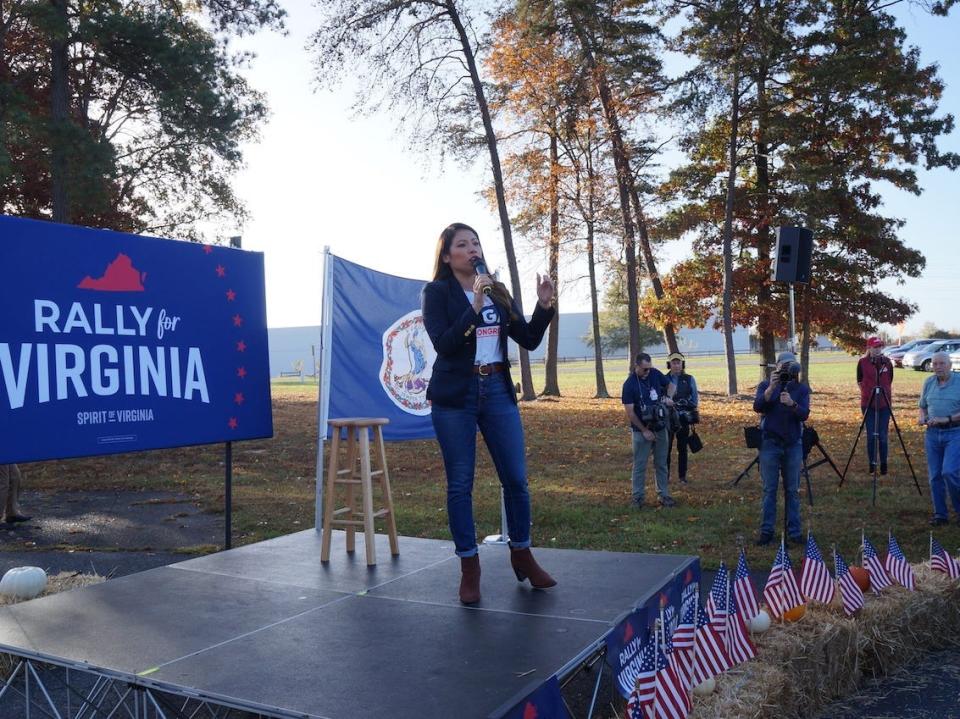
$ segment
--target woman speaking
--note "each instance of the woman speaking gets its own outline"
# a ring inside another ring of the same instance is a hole
[[[524,437],[507,358],[507,337],[513,338],[519,345],[531,351],[539,345],[555,311],[551,304],[555,290],[548,276],[537,277],[537,306],[528,324],[504,285],[487,274],[478,234],[466,224],[454,223],[443,230],[438,241],[433,280],[424,286],[422,302],[424,324],[437,353],[427,394],[432,406],[432,421],[443,457],[447,482],[447,512],[456,553],[461,559],[460,601],[470,605],[480,600],[480,568],[472,504],[477,428],[481,431],[502,485],[508,527],[511,564],[519,581],[529,580],[534,589],[555,586],[555,580],[537,564],[530,551],[531,509],[527,483]]]

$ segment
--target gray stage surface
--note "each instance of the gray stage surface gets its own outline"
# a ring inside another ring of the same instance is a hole
[[[460,566],[450,542],[400,537],[400,557],[391,558],[385,537],[378,535],[378,566],[366,567],[360,532],[355,555],[346,554],[343,533],[335,532],[330,563],[320,564],[320,536],[313,529],[0,609],[0,651],[91,672],[146,687],[273,716],[340,719],[371,715],[398,718],[499,716],[554,673],[563,678],[593,652],[620,618],[661,589],[671,578],[698,562],[692,557],[536,548],[537,557],[558,581],[557,588],[537,592],[514,578],[505,546],[484,546],[481,551],[483,601],[467,608],[456,600]]]

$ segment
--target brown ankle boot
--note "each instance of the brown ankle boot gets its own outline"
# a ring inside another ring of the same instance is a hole
[[[511,563],[517,578],[521,582],[528,578],[533,588],[542,589],[554,586],[558,583],[544,570],[538,565],[529,548],[511,549]]]
[[[476,604],[480,599],[480,580],[481,572],[478,555],[474,555],[470,557],[461,557],[461,578],[459,590],[459,598],[462,603],[467,604]]]

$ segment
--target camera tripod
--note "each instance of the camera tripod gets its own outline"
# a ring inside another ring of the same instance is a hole
[[[873,464],[872,505],[876,506],[876,501],[879,470],[879,451],[880,435],[879,416],[881,399],[886,402],[886,406],[889,410],[899,442],[911,472],[918,494],[923,495],[908,451],[906,447],[893,410],[892,403],[884,388],[879,385],[880,367],[879,363],[876,367],[877,375],[877,383],[871,396],[870,403],[865,411],[841,478],[838,488],[842,486],[866,423],[868,414],[872,408],[874,419],[874,431],[873,436],[869,441],[874,441],[874,459],[878,461]]]
[[[818,434],[814,428],[805,425],[802,434],[802,462],[801,473],[805,479],[807,497],[810,507],[814,504],[810,471],[827,462],[842,481],[843,476],[829,454],[820,442]],[[759,464],[759,451],[757,455],[737,477],[729,483],[727,487],[734,487],[744,478],[748,475],[753,466]],[[812,463],[808,463],[808,456],[814,447],[818,449],[822,456],[821,458]]]

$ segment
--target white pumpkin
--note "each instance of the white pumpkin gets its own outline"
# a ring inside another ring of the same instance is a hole
[[[765,632],[770,627],[771,621],[769,614],[764,610],[760,610],[756,616],[750,620],[749,625],[750,631],[757,634]]]
[[[0,593],[20,599],[31,599],[37,596],[47,587],[47,575],[42,568],[31,566],[9,569],[0,580]]]
[[[694,686],[692,690],[694,694],[702,696],[712,694],[715,690],[716,686],[716,682],[714,678],[707,678],[698,685]]]

